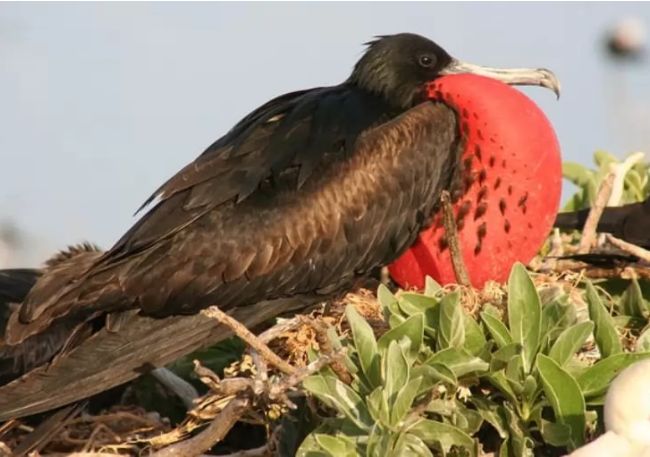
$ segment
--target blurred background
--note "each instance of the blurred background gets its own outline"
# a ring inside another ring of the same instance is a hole
[[[362,43],[377,35],[408,31],[426,35],[463,60],[490,66],[545,66],[555,71],[564,86],[559,102],[550,92],[536,88],[524,89],[544,110],[555,127],[565,159],[590,164],[594,150],[603,149],[621,157],[635,151],[650,151],[650,62],[644,50],[650,19],[650,3],[246,3],[4,3],[0,3],[0,267],[36,265],[54,250],[86,239],[107,248],[134,223],[133,212],[161,183],[196,156],[248,112],[274,96],[297,89],[335,84],[345,79],[363,49]]]

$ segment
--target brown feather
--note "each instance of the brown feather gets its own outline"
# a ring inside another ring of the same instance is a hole
[[[39,331],[60,316],[118,311],[138,306],[144,314],[160,317],[177,313],[193,313],[207,305],[217,303],[224,309],[252,304],[264,299],[273,299],[320,290],[328,292],[347,287],[358,277],[395,259],[415,238],[432,212],[439,194],[458,163],[456,115],[444,105],[426,102],[385,123],[361,134],[352,152],[320,164],[313,176],[299,191],[281,185],[270,194],[257,192],[241,203],[225,202],[197,218],[183,219],[182,226],[145,249],[137,251],[112,263],[110,257],[102,257],[81,280],[71,281],[66,289],[44,293],[37,288],[29,295],[26,316],[31,321],[7,332],[7,340],[13,344]],[[266,269],[260,270],[255,263],[259,245],[268,260]],[[179,193],[164,202],[166,206],[181,204],[183,194]],[[186,294],[190,283],[195,296]]]

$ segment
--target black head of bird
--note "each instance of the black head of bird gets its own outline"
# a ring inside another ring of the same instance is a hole
[[[422,93],[424,84],[436,78],[442,70],[452,62],[451,56],[443,49],[435,43],[418,35],[407,33],[403,33],[395,35],[378,37],[378,39],[368,43],[368,49],[355,66],[349,81],[366,90],[383,95],[392,104],[401,107],[411,106]]]
[[[403,109],[407,109],[427,98],[425,86],[440,76],[464,73],[477,74],[499,80],[510,85],[537,85],[549,88],[559,97],[560,85],[554,74],[549,70],[528,68],[506,69],[491,68],[467,63],[454,58],[441,47],[432,41],[419,35],[408,33],[402,33],[388,36],[379,36],[376,40],[369,42],[366,52],[356,64],[348,81],[363,89],[383,96],[391,105]]]

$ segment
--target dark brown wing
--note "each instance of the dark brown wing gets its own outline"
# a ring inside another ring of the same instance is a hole
[[[0,422],[50,410],[97,394],[136,378],[154,368],[166,365],[181,357],[199,349],[211,346],[231,336],[230,331],[202,314],[191,316],[177,316],[164,319],[155,319],[137,316],[125,324],[119,332],[110,332],[103,328],[80,345],[51,364],[32,371],[21,378],[0,387]],[[232,316],[250,328],[254,328],[279,314],[306,307],[315,302],[311,297],[295,297],[271,302],[262,302],[252,306],[234,310]]]
[[[105,256],[93,272],[110,269],[123,259],[130,260],[140,252],[157,246],[168,238],[192,224],[207,213],[225,203],[242,202],[252,193],[273,193],[276,181],[286,181],[282,175],[288,170],[299,170],[292,184],[297,190],[310,177],[316,166],[333,154],[349,153],[356,138],[361,132],[388,119],[393,114],[380,99],[346,85],[327,88],[320,88],[286,94],[267,103],[249,115],[196,159],[159,188],[147,201],[145,205],[156,199],[161,200],[125,234]],[[67,290],[61,290],[56,294],[32,293],[23,305],[20,316],[23,323],[34,321],[54,303],[60,301]],[[122,296],[121,290],[108,287],[104,292],[113,294],[110,305],[117,307],[137,306],[133,302],[119,303]],[[73,309],[65,306],[39,319],[42,329],[55,315],[59,316]]]
[[[193,162],[185,167],[162,186],[148,199],[146,205],[159,198],[159,204],[125,234],[105,256],[112,262],[145,248],[180,230],[207,211],[228,202],[239,203],[255,193],[260,193],[260,186],[268,185],[261,193],[269,193],[268,187],[279,181],[284,181],[282,175],[293,170],[299,170],[299,174],[290,185],[298,190],[323,160],[329,156],[351,153],[356,138],[365,130],[388,120],[395,115],[381,99],[349,86],[335,86],[291,93],[274,99],[247,116],[228,133],[213,144]],[[164,203],[176,196],[172,205]]]
[[[229,187],[222,188],[219,176],[182,189],[177,185],[163,195],[163,200],[149,213],[77,284],[51,299],[30,301],[42,305],[32,308],[20,333],[22,337],[38,330],[56,317],[71,312],[110,311],[138,306],[145,314],[161,317],[172,314],[193,313],[206,306],[217,304],[224,309],[256,303],[261,300],[316,293],[326,294],[349,286],[354,279],[393,260],[410,245],[429,218],[441,189],[447,185],[458,160],[458,136],[455,114],[443,104],[426,103],[376,127],[363,129],[358,118],[368,119],[373,116],[352,116],[358,134],[351,147],[324,148],[317,158],[311,158],[312,151],[295,150],[294,157],[308,157],[315,163],[308,179],[298,189],[302,168],[282,160],[283,167],[267,176],[253,172],[261,181],[243,200],[241,194],[220,197]],[[367,102],[361,103],[358,98],[366,95],[346,94],[335,107],[371,111]],[[255,171],[256,164],[262,157],[250,163]],[[221,169],[229,175],[230,167]],[[319,101],[329,100],[321,95]]]

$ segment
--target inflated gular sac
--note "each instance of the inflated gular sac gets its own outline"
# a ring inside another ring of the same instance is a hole
[[[561,190],[561,160],[559,144],[551,124],[537,105],[520,91],[496,80],[468,74],[441,77],[428,86],[429,95],[453,107],[457,113],[465,142],[461,170],[451,189],[461,249],[471,282],[477,288],[489,280],[506,281],[511,266],[517,261],[528,263],[538,251],[552,226],[559,206]],[[407,288],[423,288],[426,274],[443,284],[456,282],[441,216],[438,212],[431,227],[422,232],[414,245],[389,267],[391,275],[400,286]]]

